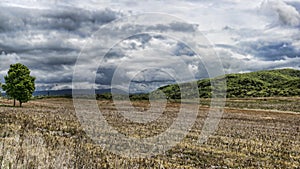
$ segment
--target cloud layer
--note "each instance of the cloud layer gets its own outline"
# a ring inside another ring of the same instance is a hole
[[[20,62],[28,66],[32,71],[32,75],[37,77],[37,90],[71,88],[73,72],[76,61],[84,45],[90,52],[81,66],[88,71],[95,65],[97,50],[105,40],[101,39],[95,41],[93,37],[95,32],[102,26],[125,16],[140,14],[146,12],[161,12],[181,18],[186,21],[147,26],[128,24],[126,29],[132,33],[131,37],[116,42],[115,46],[106,54],[103,64],[94,72],[86,73],[97,73],[96,86],[86,75],[82,75],[81,83],[87,87],[106,88],[110,87],[112,78],[117,67],[122,73],[121,79],[132,79],[131,90],[135,92],[148,91],[165,84],[173,83],[180,68],[179,61],[183,61],[194,75],[196,79],[204,78],[208,76],[204,65],[196,57],[196,53],[183,43],[171,37],[147,33],[135,35],[140,29],[164,31],[171,30],[178,32],[192,33],[199,29],[215,48],[221,59],[226,73],[241,72],[289,67],[300,69],[300,3],[295,1],[265,0],[260,2],[247,0],[241,2],[233,0],[209,1],[178,0],[172,1],[145,1],[141,2],[123,1],[101,1],[88,0],[83,2],[78,0],[68,1],[51,1],[19,0],[14,2],[6,1],[0,2],[0,78],[2,82],[10,64]],[[114,37],[114,28],[105,30],[104,34]],[[142,69],[146,66],[156,66],[162,69]],[[120,81],[120,88],[124,87]]]

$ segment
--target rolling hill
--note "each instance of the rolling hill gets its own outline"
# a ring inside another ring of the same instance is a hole
[[[260,97],[286,96],[300,96],[300,70],[288,69],[279,69],[275,70],[267,70],[248,73],[234,74],[229,74],[225,75],[227,86],[227,97],[229,98]],[[219,77],[211,79],[205,79],[197,81],[198,86],[199,90],[199,94],[200,98],[210,98],[212,89],[211,82],[217,81],[225,77]],[[164,92],[167,97],[171,99],[180,99],[181,95],[178,83],[173,85],[170,85],[161,87],[155,92],[160,91]]]

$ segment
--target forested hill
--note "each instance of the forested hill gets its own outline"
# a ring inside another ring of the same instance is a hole
[[[284,96],[300,96],[300,70],[288,69],[280,69],[276,70],[270,70],[238,74],[229,74],[225,75],[227,84],[227,97],[261,97]],[[212,89],[211,84],[211,80],[221,79],[220,77],[212,79],[205,79],[197,81],[199,92],[201,98],[207,98],[211,97],[211,91]],[[180,99],[180,91],[179,86],[175,84],[162,87],[158,89],[162,91],[171,99]]]

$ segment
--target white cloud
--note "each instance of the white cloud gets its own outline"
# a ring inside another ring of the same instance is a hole
[[[8,70],[11,64],[14,64],[19,62],[20,61],[20,57],[16,54],[14,53],[10,54],[6,54],[4,51],[0,51],[1,52],[0,55],[0,82],[4,82],[4,76],[7,75]]]
[[[262,4],[262,9],[269,13],[269,15],[275,15],[276,17],[272,19],[276,19],[274,24],[282,25],[295,26],[299,26],[300,24],[300,14],[294,6],[290,5],[283,1],[279,0],[265,0]]]

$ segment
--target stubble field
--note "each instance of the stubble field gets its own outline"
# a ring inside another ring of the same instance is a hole
[[[198,116],[192,128],[181,143],[162,154],[145,158],[127,158],[110,152],[109,145],[101,146],[93,141],[85,132],[76,115],[71,99],[61,98],[49,98],[45,99],[35,100],[25,104],[23,108],[15,108],[10,106],[12,102],[4,99],[0,99],[0,168],[128,168],[298,168],[300,164],[300,119],[299,106],[300,98],[231,99],[227,101],[225,111],[216,131],[205,144],[198,144],[197,141],[209,109],[207,105],[209,101],[201,100],[204,105],[200,107]],[[163,132],[169,127],[176,118],[181,103],[169,103],[160,118],[153,122],[145,124],[135,123],[125,118],[119,113],[121,108],[117,110],[112,101],[98,101],[99,107],[109,124],[121,133],[128,137],[139,138],[144,138],[153,136]],[[133,101],[137,109],[144,110],[149,108],[148,101]]]

